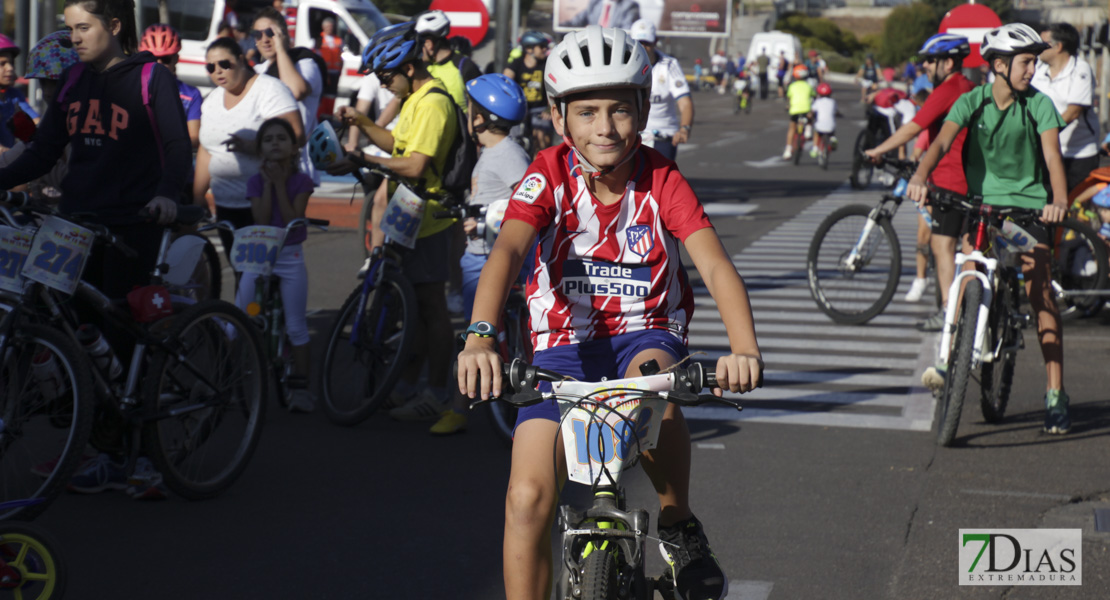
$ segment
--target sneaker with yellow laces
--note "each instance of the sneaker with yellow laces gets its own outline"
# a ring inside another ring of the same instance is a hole
[[[430,428],[430,433],[434,435],[447,435],[464,432],[467,425],[467,416],[452,409],[447,409],[442,412],[438,421]]]

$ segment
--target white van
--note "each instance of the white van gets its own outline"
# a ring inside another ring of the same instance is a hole
[[[769,58],[777,57],[782,51],[790,63],[803,58],[801,42],[798,37],[789,33],[775,30],[773,31],[756,33],[753,37],[746,58],[750,61],[755,61],[765,50]]]
[[[336,34],[345,42],[342,50],[343,66],[338,87],[338,104],[344,104],[360,84],[362,76],[358,74],[362,51],[374,33],[391,24],[369,0],[286,0],[284,10],[294,46],[313,48],[315,39],[320,35],[323,19],[333,17],[336,23]],[[205,91],[213,86],[205,69],[205,49],[215,38],[225,13],[225,0],[169,0],[170,17],[169,22],[182,36],[182,51],[176,74],[180,79]],[[158,0],[142,0],[142,7],[140,28],[159,22]],[[238,13],[249,19],[260,7],[270,5],[269,1],[261,2],[241,0],[237,3]]]

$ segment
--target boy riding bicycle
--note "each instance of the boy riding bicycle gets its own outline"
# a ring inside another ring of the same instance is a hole
[[[982,196],[984,204],[1042,209],[1041,222],[1025,227],[1038,241],[1034,249],[1021,255],[1026,291],[1037,317],[1038,336],[1045,362],[1047,378],[1045,433],[1066,434],[1071,426],[1068,410],[1069,399],[1063,388],[1063,361],[1061,320],[1049,286],[1050,278],[1049,232],[1044,225],[1062,221],[1068,208],[1066,182],[1058,135],[1064,124],[1049,97],[1030,87],[1038,55],[1047,46],[1033,29],[1016,22],[987,32],[980,50],[996,77],[994,82],[976,88],[960,97],[952,107],[938,136],[923,159],[907,190],[909,197],[921,204],[927,197],[926,178],[963,129],[967,129],[964,152],[969,197]],[[944,384],[942,368],[929,368],[922,380],[932,388]]]
[[[651,64],[645,50],[624,31],[592,26],[569,34],[547,60],[545,79],[555,125],[567,143],[540,153],[513,196],[501,230],[480,279],[465,349],[459,356],[458,388],[469,397],[499,395],[502,391],[495,325],[511,284],[537,237],[536,267],[527,289],[536,365],[587,380],[639,376],[638,365],[653,358],[666,368],[687,358],[685,338],[694,302],[679,256],[678,242],[683,242],[720,309],[729,336],[731,352],[717,361],[717,376],[723,388],[742,393],[759,385],[763,368],[745,288],[698,200],[676,167],[653,150],[641,147],[638,133],[646,127]],[[561,451],[558,477],[552,470],[552,451],[557,441],[559,412],[553,400],[520,410],[515,432],[511,472],[506,501],[503,574],[508,598],[548,598],[552,579],[551,530],[558,491],[566,473]],[[727,582],[689,505],[690,436],[680,409],[668,406],[657,450],[645,453],[643,464],[660,498],[659,534],[681,598],[722,598],[727,592]]]
[[[815,92],[812,86],[806,81],[809,75],[808,69],[803,65],[796,65],[793,70],[793,80],[787,88],[786,93],[790,122],[787,133],[785,150],[782,158],[787,161],[793,157],[793,146],[798,120],[804,117],[808,118],[812,110],[812,104]]]

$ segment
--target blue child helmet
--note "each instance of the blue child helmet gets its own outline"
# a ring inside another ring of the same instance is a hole
[[[1104,208],[1110,208],[1110,185],[1108,185],[1095,194],[1092,199],[1092,204],[1097,207]]]
[[[467,93],[474,102],[489,113],[496,120],[502,120],[512,124],[520,123],[524,118],[527,110],[527,104],[521,87],[504,75],[499,73],[480,75],[467,83],[466,88]]]
[[[967,57],[970,53],[970,47],[968,38],[960,35],[945,33],[938,33],[927,39],[917,53],[918,57]]]
[[[406,63],[418,57],[419,48],[415,39],[414,23],[406,22],[387,27],[380,30],[371,38],[363,52],[362,63],[359,73],[376,72],[389,69],[395,69]]]

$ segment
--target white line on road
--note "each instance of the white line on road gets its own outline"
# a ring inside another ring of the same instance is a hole
[[[729,581],[729,592],[726,598],[733,600],[765,600],[769,597],[774,585],[773,582],[765,581]]]
[[[696,443],[696,447],[700,449],[725,450],[725,444],[721,443]]]
[[[1065,501],[1070,501],[1073,497],[1069,495],[1061,494],[1030,492],[991,490],[964,489],[960,491],[966,494],[992,496],[1029,498]]]
[[[702,205],[706,213],[709,217],[722,216],[743,216],[749,214],[758,208],[758,205],[748,204],[724,203],[711,202]]]

